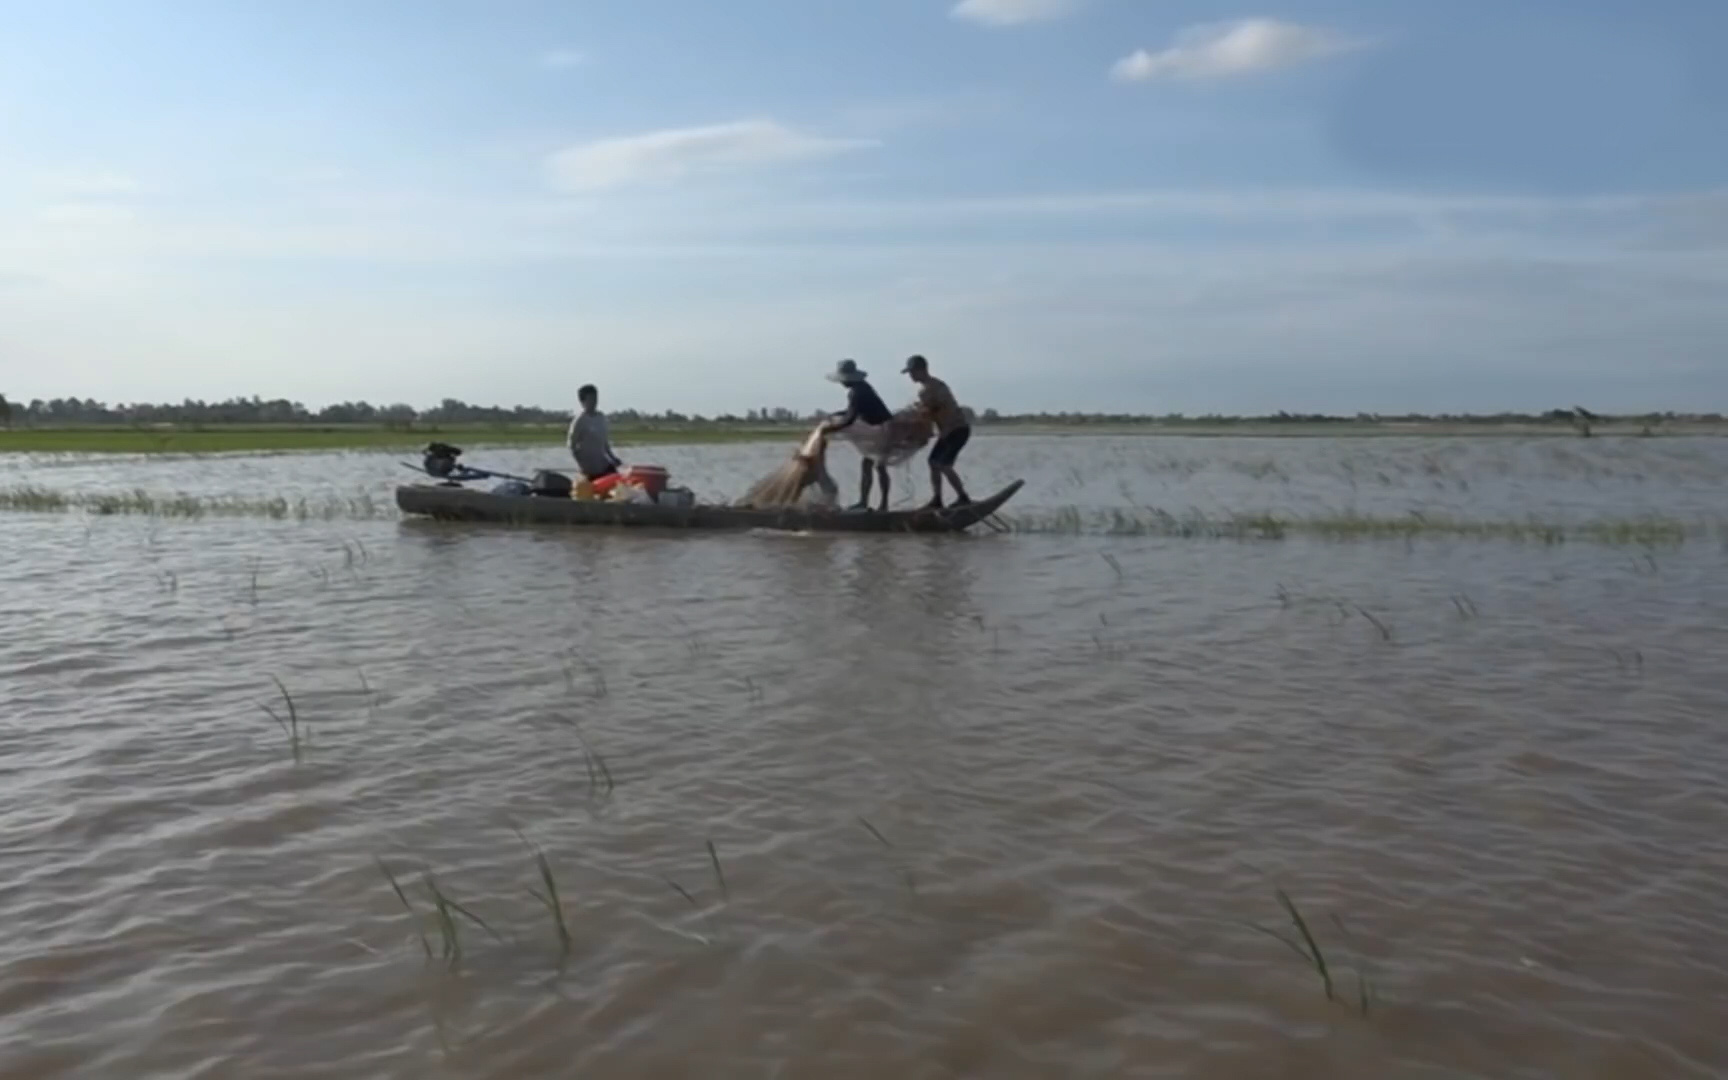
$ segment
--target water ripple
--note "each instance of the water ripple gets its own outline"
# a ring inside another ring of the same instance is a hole
[[[1198,545],[1175,539],[585,536],[396,523],[188,522],[1,517],[0,792],[0,1073],[43,1077],[994,1076],[1728,1077],[1718,1012],[1728,993],[1725,631],[1728,597],[1719,551],[1423,543]],[[1714,512],[1724,473],[1714,444],[1659,439],[1613,444],[1183,441],[1004,440],[979,446],[980,476],[1077,474],[1067,491],[1030,500],[1194,505],[1207,512],[1286,500],[1401,514],[1416,497],[1460,515],[1521,503],[1560,516]],[[31,463],[66,488],[231,493],[257,461]],[[285,498],[365,490],[377,455],[269,459]],[[1326,1001],[1316,969],[1264,931],[1293,935],[1278,889],[1299,905],[1330,963],[1339,1001]],[[669,450],[679,473],[725,478],[777,449]],[[563,950],[530,843],[547,856],[571,938]],[[422,874],[468,911],[441,928]],[[299,744],[264,711],[286,713],[277,678],[293,698]],[[412,914],[389,888],[379,860],[402,882]]]

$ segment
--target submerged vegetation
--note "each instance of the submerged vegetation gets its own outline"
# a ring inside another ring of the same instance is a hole
[[[1332,541],[1371,540],[1462,539],[1555,545],[1572,541],[1634,546],[1674,546],[1690,541],[1728,538],[1728,520],[1689,520],[1651,515],[1566,521],[1537,518],[1469,519],[1413,511],[1403,515],[1370,515],[1347,511],[1306,515],[1269,512],[1177,515],[1155,507],[1096,509],[1066,508],[1000,516],[1001,525],[1009,533],[1125,537],[1157,537],[1257,541],[1304,537]],[[0,511],[140,516],[171,519],[248,518],[284,521],[393,520],[401,516],[394,505],[369,494],[296,499],[154,494],[141,489],[117,493],[70,492],[37,487],[0,489]]]
[[[1569,522],[1538,519],[1465,519],[1411,512],[1405,515],[1365,515],[1351,512],[1325,513],[1310,516],[1270,513],[1210,515],[1196,512],[1181,517],[1155,508],[1084,511],[1072,507],[1041,514],[1004,515],[1003,520],[1011,532],[1068,535],[1142,536],[1243,540],[1277,540],[1301,536],[1330,540],[1449,538],[1557,544],[1573,541],[1642,546],[1671,545],[1728,534],[1728,522],[1686,522],[1662,517],[1610,518]]]
[[[345,498],[327,497],[322,499],[250,498],[231,496],[203,496],[180,493],[169,495],[153,494],[142,489],[116,493],[73,492],[36,487],[0,488],[0,510],[41,513],[63,513],[79,511],[100,516],[130,515],[160,518],[196,519],[210,517],[286,520],[379,520],[397,517],[396,507],[365,494]]]
[[[286,715],[277,712],[268,705],[260,705],[261,709],[279,726],[289,741],[294,760],[300,762],[302,755],[301,723],[298,709],[294,700],[280,679],[272,674],[271,679],[279,693],[285,706]],[[254,572],[253,583],[254,596],[256,592],[256,572]]]
[[[985,522],[996,532],[1031,534],[1267,541],[1300,538],[1334,541],[1445,539],[1547,545],[1575,542],[1652,547],[1728,538],[1728,516],[1715,510],[1721,475],[1721,453],[1710,444],[1593,439],[1588,443],[1416,443],[1388,447],[1346,442],[1296,455],[1284,449],[1173,447],[1148,440],[1099,441],[1067,468],[1050,466],[1048,448],[1008,443],[994,463],[1008,475],[1030,476],[1054,505],[1019,505]],[[162,493],[139,488],[111,491],[29,485],[0,489],[0,511],[140,516],[163,519],[248,518],[283,521],[385,521],[401,516],[382,477],[378,485],[291,495]],[[1677,512],[1665,511],[1651,497],[1672,485]],[[1562,501],[1529,495],[1552,488],[1567,493]],[[783,435],[786,429],[763,423],[751,431]],[[1061,506],[1063,488],[1076,492],[1075,505]],[[916,477],[906,476],[903,490],[912,491]],[[1117,492],[1097,490],[1114,480]],[[713,432],[731,430],[710,421]]]
[[[1295,931],[1294,936],[1257,924],[1250,924],[1252,928],[1282,943],[1307,964],[1313,967],[1321,983],[1323,994],[1328,1001],[1339,1001],[1333,966],[1318,941],[1308,921],[1294,901],[1283,889],[1276,889],[1275,896]],[[1355,971],[1356,981],[1354,1007],[1362,1017],[1369,1017],[1373,999],[1373,988],[1362,966],[1359,962]],[[1341,932],[1345,930],[1342,921],[1335,914],[1332,919]]]
[[[498,941],[505,940],[488,923],[451,897],[439,884],[431,869],[423,869],[420,884],[431,905],[430,920],[439,937],[441,958],[451,970],[458,966],[464,955],[458,915],[484,931]],[[415,922],[416,935],[426,957],[432,958],[431,943],[423,925],[429,918],[416,908],[398,878],[380,858],[374,860],[399,902]]]

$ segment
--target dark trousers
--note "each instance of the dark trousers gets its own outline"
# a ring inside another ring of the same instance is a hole
[[[970,439],[970,425],[965,425],[957,428],[940,437],[930,451],[928,458],[929,464],[936,467],[953,467],[960,453]]]

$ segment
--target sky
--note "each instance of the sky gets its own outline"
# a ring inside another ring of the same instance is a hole
[[[1694,0],[948,0],[0,0],[0,394],[123,401],[242,397],[571,406],[580,383],[598,383],[604,407],[717,413],[757,407],[838,408],[832,365],[854,357],[893,402],[911,397],[900,363],[920,352],[974,409],[1156,413],[1441,412],[1549,409],[1728,411],[1728,3]]]

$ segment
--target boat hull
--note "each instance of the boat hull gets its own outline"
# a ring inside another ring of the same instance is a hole
[[[674,507],[633,503],[494,494],[446,485],[404,485],[396,488],[397,507],[405,514],[442,520],[584,527],[650,527],[676,529],[743,531],[753,529],[822,532],[898,533],[962,533],[996,512],[1024,485],[1019,479],[988,498],[965,506],[934,510],[871,512],[808,508],[763,509],[709,505]]]

